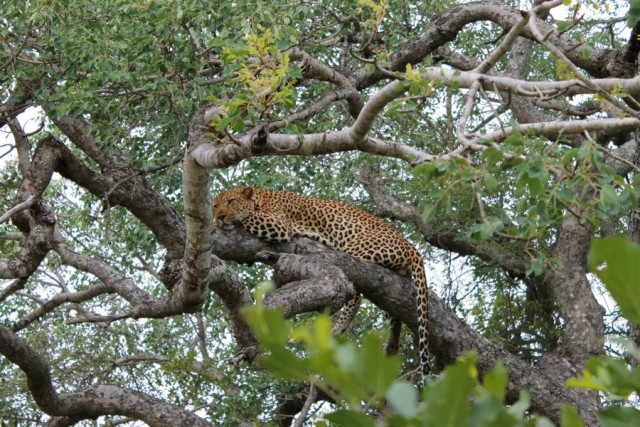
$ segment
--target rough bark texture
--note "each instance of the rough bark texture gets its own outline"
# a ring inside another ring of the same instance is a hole
[[[354,60],[358,55],[350,35],[341,40],[343,57],[319,61],[299,46],[288,49],[289,59],[301,68],[300,88],[319,80],[328,90],[287,117],[268,118],[238,134],[212,128],[212,116],[223,114],[222,106],[199,104],[182,139],[187,142],[182,164],[184,216],[150,183],[145,170],[138,169],[125,141],[101,141],[95,128],[100,119],[88,114],[59,113],[56,103],[70,77],[58,72],[74,66],[57,60],[42,65],[33,57],[34,76],[13,81],[0,107],[0,126],[7,125],[15,136],[21,182],[6,213],[2,212],[0,223],[11,222],[20,233],[11,235],[22,245],[14,255],[0,257],[0,278],[9,281],[0,293],[0,305],[24,290],[52,251],[64,266],[96,278],[82,292],[59,292],[8,327],[0,327],[0,354],[24,371],[32,397],[43,412],[52,416],[49,426],[72,425],[78,421],[115,413],[156,426],[214,425],[191,412],[138,391],[102,383],[69,393],[58,393],[42,356],[16,334],[70,302],[78,313],[67,319],[67,328],[81,322],[110,322],[133,318],[161,318],[200,311],[210,290],[223,301],[238,353],[236,366],[256,358],[258,342],[242,317],[241,309],[254,303],[240,276],[223,261],[273,264],[278,288],[264,300],[268,307],[283,307],[286,316],[328,308],[335,312],[357,292],[416,332],[415,291],[408,280],[376,265],[364,263],[303,238],[284,244],[267,243],[240,230],[222,230],[214,226],[210,206],[211,169],[229,166],[256,156],[311,156],[354,150],[389,157],[414,165],[435,160],[468,161],[475,153],[497,146],[515,130],[501,122],[498,130],[482,135],[465,127],[478,93],[487,101],[492,95],[501,98],[500,111],[509,111],[521,133],[534,132],[552,140],[571,133],[562,143],[576,147],[593,134],[609,163],[621,176],[640,171],[640,139],[629,141],[629,132],[639,127],[637,62],[639,23],[624,48],[587,49],[586,45],[556,31],[555,26],[545,20],[545,2],[535,1],[538,8],[523,12],[499,3],[480,1],[449,8],[412,36],[384,62]],[[572,403],[589,426],[597,424],[598,394],[562,386],[566,378],[580,374],[588,357],[602,353],[604,338],[603,310],[596,300],[586,275],[586,255],[595,231],[569,205],[551,247],[553,258],[546,275],[533,277],[527,274],[532,262],[521,241],[498,235],[481,244],[471,243],[460,228],[443,231],[423,222],[420,208],[390,194],[375,173],[367,170],[357,177],[375,205],[375,214],[414,224],[423,242],[456,255],[476,257],[523,283],[539,300],[535,308],[550,311],[557,305],[565,326],[563,338],[533,366],[483,337],[463,321],[433,292],[429,294],[431,351],[440,369],[471,349],[480,355],[478,370],[483,375],[502,360],[511,373],[507,393],[508,403],[516,401],[522,388],[532,392],[532,410],[559,422],[561,402]],[[57,211],[43,197],[55,174],[100,199],[105,210],[121,207],[154,235],[165,251],[164,265],[157,275],[159,292],[151,293],[123,273],[116,263],[75,249],[56,226]],[[406,94],[409,86],[403,80],[407,65],[422,64],[429,56],[439,62],[415,78],[451,88],[465,88],[467,94],[457,126],[450,120],[448,153],[435,152],[429,142],[419,145],[377,138],[379,115],[391,102]],[[491,23],[509,32],[517,25],[521,32],[493,42],[508,55],[504,74],[494,65],[499,58],[468,58],[455,49],[456,37],[472,23]],[[527,80],[527,64],[534,46],[554,46],[569,62],[575,76],[565,80],[539,82]],[[61,137],[43,133],[34,144],[15,118],[29,106],[41,106]],[[287,133],[288,126],[321,117],[336,106],[345,106],[347,115],[335,129],[315,129],[309,134]],[[208,68],[188,76],[162,76],[186,87],[185,79],[199,79],[194,86],[208,84],[201,75],[223,72],[217,52],[197,46],[198,55],[212,55]],[[101,316],[81,309],[81,304],[107,294],[118,299],[117,310]],[[48,31],[45,25],[24,35],[24,42],[1,69],[10,71],[26,45],[40,49],[36,39]],[[306,397],[287,396],[276,412],[290,417],[302,409]],[[640,210],[629,212],[629,237],[640,242]],[[571,105],[571,94],[597,94],[610,102],[598,100],[579,106]],[[623,102],[610,97],[613,89],[621,89],[628,95]],[[113,81],[105,81],[100,93],[110,93]],[[630,328],[630,336],[638,342],[638,328]],[[108,126],[141,126],[113,121]],[[607,120],[592,115],[609,113]],[[398,345],[391,340],[389,351]]]
[[[96,418],[101,415],[114,414],[120,414],[144,421],[150,425],[161,427],[180,426],[211,426],[214,425],[201,419],[188,411],[142,393],[111,385],[96,385],[81,391],[61,394],[57,393],[52,383],[48,367],[37,352],[32,349],[26,342],[6,329],[0,327],[0,348],[2,353],[6,358],[20,367],[26,375],[29,388],[34,399],[41,409],[50,415],[63,417],[60,423]]]

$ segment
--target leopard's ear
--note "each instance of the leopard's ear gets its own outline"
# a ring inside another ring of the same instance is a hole
[[[248,199],[246,200],[251,200],[254,193],[254,189],[251,187],[245,187],[242,191],[243,195]]]

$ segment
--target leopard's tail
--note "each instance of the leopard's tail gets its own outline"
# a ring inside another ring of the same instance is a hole
[[[417,309],[418,331],[418,340],[420,363],[422,372],[425,376],[430,373],[430,368],[428,344],[429,343],[428,320],[428,287],[423,259],[421,257],[412,263],[412,280],[416,287],[417,295],[417,299],[416,303]]]

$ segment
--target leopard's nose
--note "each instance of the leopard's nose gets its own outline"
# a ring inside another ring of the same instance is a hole
[[[220,223],[224,223],[225,215],[220,215],[216,217],[216,220]]]

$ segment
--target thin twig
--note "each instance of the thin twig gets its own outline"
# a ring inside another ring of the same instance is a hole
[[[545,12],[550,9],[562,4],[562,0],[558,0],[551,2],[546,2],[534,8],[530,11],[531,17],[529,21],[529,27],[536,40],[550,51],[560,60],[565,63],[570,71],[587,87],[606,99],[611,103],[633,117],[640,118],[640,113],[632,109],[624,103],[615,98],[616,97],[604,90],[585,76],[579,68],[556,46],[551,43],[547,40],[550,34],[543,35],[540,31],[536,23],[537,15],[541,12]]]
[[[464,129],[473,109],[474,102],[474,98],[476,94],[480,88],[480,81],[476,80],[471,86],[465,95],[465,102],[464,106],[463,111],[459,120],[457,128],[457,135],[460,142],[466,146],[469,140],[464,130]]]
[[[35,195],[30,195],[25,201],[20,203],[12,208],[0,217],[0,224],[8,221],[12,216],[21,211],[30,207],[35,204],[37,199]]]
[[[640,172],[640,168],[632,162],[611,152],[602,146],[596,143],[587,130],[585,130],[584,133],[585,137],[590,141],[593,142],[596,148],[607,156],[609,156],[614,159],[629,166],[637,172]]]
[[[312,382],[309,388],[309,392],[306,400],[301,411],[300,412],[294,424],[294,427],[302,427],[306,420],[307,416],[312,404],[314,403],[317,396],[317,391],[315,386]]]
[[[495,64],[510,48],[529,21],[530,14],[524,14],[523,18],[511,28],[500,45],[490,53],[488,57],[477,66],[473,71],[483,74],[489,71]]]
[[[69,318],[65,323],[68,325],[80,323],[101,323],[105,322],[110,323],[114,321],[132,317],[132,313],[125,313],[119,315],[99,316],[95,316],[91,315],[78,317],[74,318]]]

